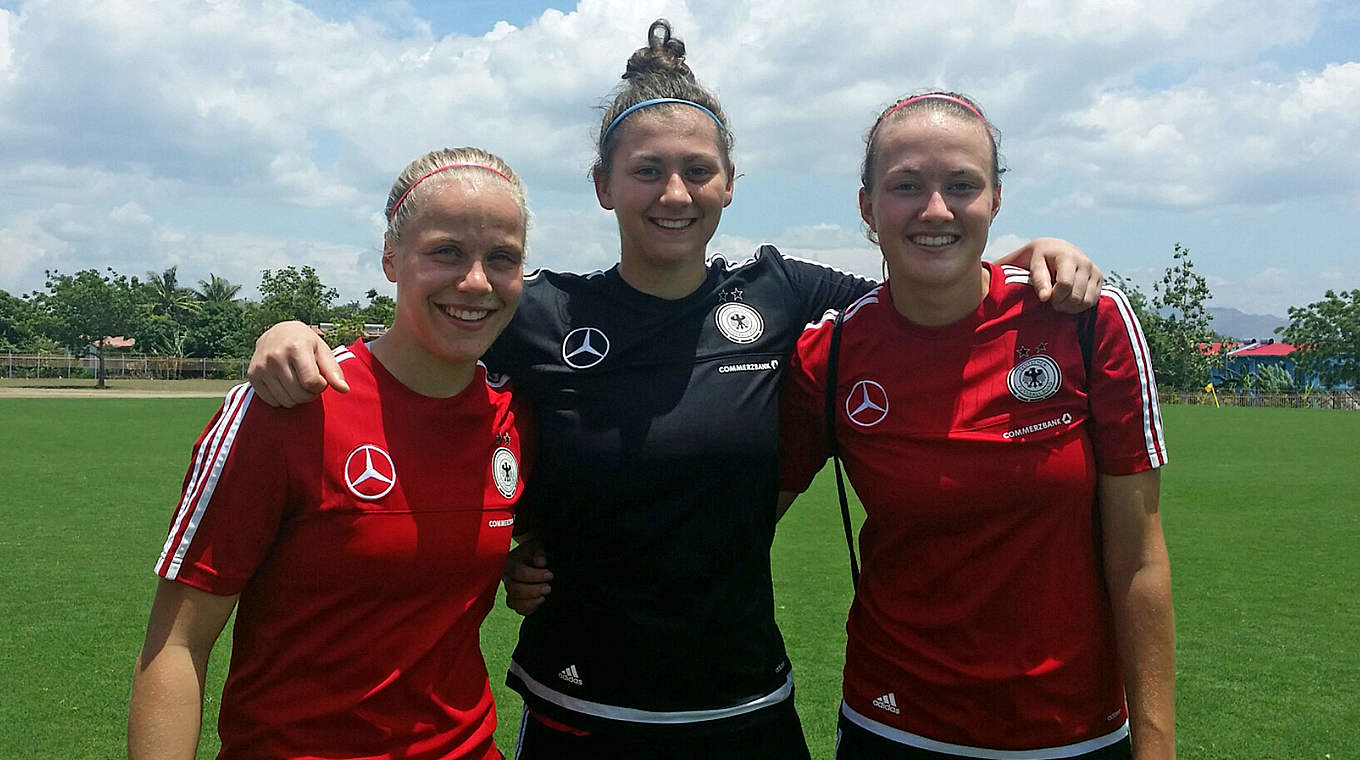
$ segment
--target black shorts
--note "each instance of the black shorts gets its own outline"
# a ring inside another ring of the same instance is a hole
[[[877,735],[848,720],[842,712],[838,724],[835,760],[959,760],[965,756],[936,752],[901,744]],[[1074,756],[1069,760],[1132,760],[1130,740],[1126,737],[1120,741],[1089,753]]]
[[[603,731],[580,736],[550,728],[531,715],[526,707],[522,717],[514,760],[635,760],[642,757],[651,760],[810,760],[810,755],[792,697],[769,709],[770,719],[744,725],[732,731],[692,736],[670,732],[658,737],[618,736]]]

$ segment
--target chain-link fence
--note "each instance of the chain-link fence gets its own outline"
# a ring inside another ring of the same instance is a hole
[[[245,378],[247,359],[218,359],[115,353],[106,353],[104,360],[105,378],[179,379],[202,378],[239,380]],[[98,368],[98,357],[66,354],[29,354],[7,353],[0,356],[0,377],[13,378],[93,378]]]
[[[1175,391],[1158,391],[1162,404],[1213,405],[1241,407],[1310,408],[1360,410],[1360,390],[1346,389],[1335,389],[1288,393],[1219,392],[1216,401],[1213,393],[1206,391],[1179,392]]]
[[[200,378],[244,380],[248,359],[216,359],[116,353],[105,354],[105,378],[187,379]],[[1339,409],[1360,410],[1360,389],[1336,389],[1289,393],[1217,392],[1217,403],[1222,406]],[[98,366],[97,357],[66,354],[0,354],[0,378],[93,378]],[[1158,391],[1162,404],[1215,405],[1214,393],[1202,391]]]

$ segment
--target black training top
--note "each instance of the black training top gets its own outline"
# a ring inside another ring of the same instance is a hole
[[[485,361],[515,379],[516,392],[530,396],[540,430],[539,460],[520,514],[545,543],[554,589],[541,607],[524,620],[507,681],[535,711],[578,728],[619,732],[673,726],[686,730],[729,728],[788,698],[793,686],[782,640],[775,623],[769,557],[777,492],[777,408],[781,376],[797,337],[828,308],[845,307],[876,284],[819,264],[784,258],[773,246],[762,246],[750,260],[732,265],[719,255],[709,261],[706,281],[693,293],[674,302],[643,294],[624,282],[615,268],[582,276],[541,271],[527,277],[518,313]]]

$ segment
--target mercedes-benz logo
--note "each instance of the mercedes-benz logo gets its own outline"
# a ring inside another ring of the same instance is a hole
[[[888,399],[885,389],[877,382],[870,380],[861,380],[854,385],[846,398],[845,409],[848,418],[854,423],[863,427],[872,426],[882,421],[888,413]]]
[[[347,487],[356,497],[367,500],[381,499],[393,489],[396,477],[394,465],[389,455],[380,447],[370,444],[365,444],[357,447],[350,453],[346,461],[344,474]]]
[[[600,363],[608,353],[610,346],[607,336],[598,328],[590,327],[582,327],[571,331],[565,338],[562,345],[562,356],[565,363],[576,369],[587,369]]]

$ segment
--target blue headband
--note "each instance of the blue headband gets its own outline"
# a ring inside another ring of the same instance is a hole
[[[612,132],[625,118],[637,110],[656,105],[671,103],[687,105],[698,109],[711,118],[721,131],[725,131],[725,127],[717,115],[707,108],[700,104],[689,100],[674,98],[655,98],[640,102],[626,109],[613,119],[601,134],[600,143],[602,147]]]

